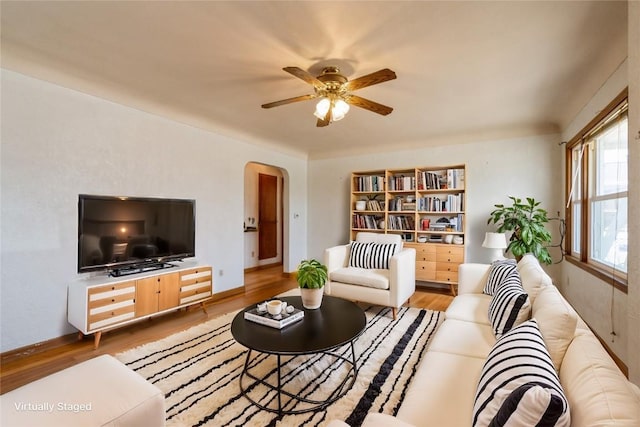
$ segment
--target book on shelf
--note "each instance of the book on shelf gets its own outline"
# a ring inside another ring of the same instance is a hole
[[[402,174],[400,175],[395,175],[390,177],[389,184],[389,191],[408,191],[415,190],[416,185],[416,181],[415,176],[407,176]]]
[[[418,190],[431,190],[454,189],[464,189],[465,184],[464,169],[446,169],[448,170],[430,171],[420,171],[418,175]]]
[[[355,191],[362,192],[383,192],[385,189],[385,180],[384,176],[368,175],[366,176],[356,176],[354,179]]]
[[[352,228],[363,229],[379,229],[379,222],[384,219],[382,215],[353,214],[352,221]]]
[[[259,312],[257,308],[254,308],[245,312],[244,315],[245,320],[271,327],[273,328],[280,329],[304,319],[304,312],[296,307],[292,313],[281,312],[283,313],[275,316],[268,313],[267,311]]]

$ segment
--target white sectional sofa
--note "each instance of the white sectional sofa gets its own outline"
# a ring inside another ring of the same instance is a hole
[[[482,294],[491,266],[483,264],[462,264],[459,270],[459,291],[446,312],[446,319],[438,330],[429,347],[396,417],[379,414],[368,414],[363,426],[408,426],[466,427],[472,425],[475,395],[484,364],[496,341],[488,316],[488,309],[492,296]],[[599,426],[640,426],[640,389],[628,381],[592,332],[562,296],[533,255],[527,255],[517,264],[523,286],[529,295],[532,317],[536,319],[543,339],[556,369],[570,409],[571,425],[576,427]],[[345,426],[343,422],[332,422],[332,426]]]

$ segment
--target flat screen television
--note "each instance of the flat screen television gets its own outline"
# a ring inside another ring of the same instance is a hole
[[[78,273],[99,270],[107,270],[114,276],[138,271],[149,266],[162,266],[166,262],[195,256],[195,200],[154,198],[102,196],[80,194],[78,205]]]

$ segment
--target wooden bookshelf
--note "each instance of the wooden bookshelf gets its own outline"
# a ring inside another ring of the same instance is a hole
[[[407,246],[415,247],[417,252],[416,267],[416,279],[426,281],[451,284],[452,293],[457,280],[457,266],[464,261],[465,244],[466,178],[466,165],[461,165],[442,166],[377,170],[353,172],[351,179],[351,240],[355,239],[357,233],[364,231],[400,235]]]

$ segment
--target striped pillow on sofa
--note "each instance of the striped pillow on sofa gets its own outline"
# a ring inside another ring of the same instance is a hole
[[[511,275],[518,274],[516,261],[513,259],[505,259],[494,261],[491,265],[488,278],[482,293],[489,295],[494,295],[498,287]]]
[[[498,340],[489,354],[483,368],[476,393],[472,423],[474,427],[515,425],[522,426],[570,426],[570,414],[567,400],[535,319],[531,319],[510,331]]]
[[[530,301],[528,295],[522,286],[519,275],[515,272],[507,277],[500,285],[493,296],[489,305],[488,316],[494,333],[497,339],[516,326],[529,319],[530,315],[531,307]]]

